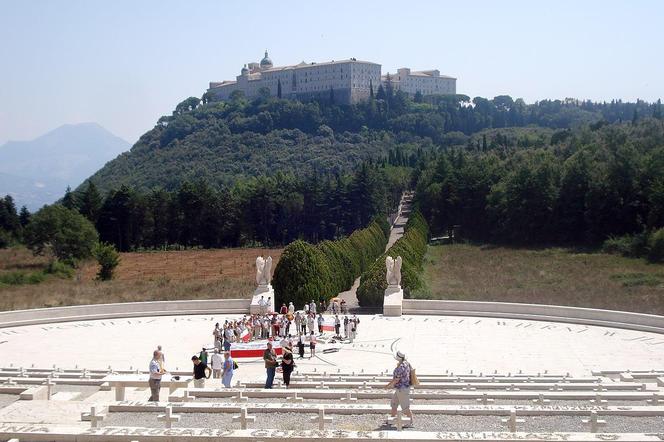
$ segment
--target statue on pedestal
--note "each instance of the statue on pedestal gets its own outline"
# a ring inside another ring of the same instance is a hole
[[[268,256],[265,260],[262,256],[258,256],[256,260],[256,281],[259,286],[269,286],[271,277],[272,258]]]
[[[399,287],[401,282],[401,273],[402,259],[400,255],[395,259],[387,255],[386,260],[386,277],[388,286],[393,287]]]

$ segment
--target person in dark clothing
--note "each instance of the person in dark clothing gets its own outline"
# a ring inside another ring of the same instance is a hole
[[[302,335],[300,335],[298,341],[297,345],[298,349],[299,358],[302,359],[304,358],[305,348],[304,340]]]
[[[283,356],[281,364],[284,384],[286,385],[286,388],[288,388],[290,383],[291,374],[294,368],[294,363],[292,353],[287,353]]]

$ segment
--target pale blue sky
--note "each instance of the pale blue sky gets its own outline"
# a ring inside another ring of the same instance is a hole
[[[573,97],[600,100],[641,98],[651,101],[664,96],[664,1],[557,0],[553,1],[386,1],[165,1],[108,0],[62,1],[0,0],[0,141],[31,139],[64,123],[95,121],[132,143],[183,98],[202,95],[209,81],[234,79],[245,62],[259,61],[266,47],[275,65],[355,57],[383,64],[382,72],[404,66],[416,69],[435,68],[458,78],[457,91],[474,97],[507,94],[532,102],[539,99]]]

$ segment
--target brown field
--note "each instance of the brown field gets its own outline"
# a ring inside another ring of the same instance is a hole
[[[658,314],[664,314],[664,265],[648,264],[645,260],[635,259],[600,253],[579,253],[571,250],[554,248],[537,250],[455,244],[429,247],[425,260],[425,280],[426,288],[414,294],[414,298],[475,300],[552,304],[610,309]]]
[[[121,253],[121,263],[116,270],[116,277],[113,281],[101,282],[95,280],[97,269],[96,262],[84,262],[71,280],[49,276],[45,282],[33,285],[0,286],[0,310],[6,310],[84,304],[161,300],[232,298],[249,298],[255,286],[255,258],[260,255],[274,257],[273,270],[281,255],[282,249],[241,248],[236,249],[196,250],[135,253]],[[0,272],[21,271],[31,272],[43,269],[49,260],[44,257],[35,257],[25,248],[0,249]]]

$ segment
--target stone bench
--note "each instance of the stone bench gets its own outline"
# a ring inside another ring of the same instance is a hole
[[[103,378],[103,382],[108,384],[110,387],[115,389],[115,399],[122,402],[125,398],[125,391],[127,387],[136,387],[149,388],[149,375],[145,374],[134,374],[132,375],[109,375]],[[178,381],[169,375],[164,375],[161,382],[161,386],[169,389],[169,394],[180,388],[186,388],[193,380],[193,376],[181,377]]]
[[[422,383],[440,382],[485,383],[520,383],[524,382],[535,383],[593,383],[606,381],[604,379],[593,377],[582,377],[578,378],[568,377],[498,377],[489,375],[485,376],[456,376],[434,377],[426,375],[422,376],[418,375],[418,380]],[[312,375],[295,375],[291,376],[291,381],[322,381],[326,382],[330,381],[347,382],[383,381],[388,382],[392,379],[392,376],[382,375],[357,375],[353,376],[349,375],[345,376],[332,373],[327,374],[316,373]]]

